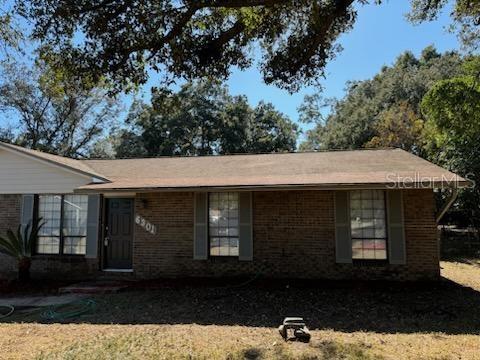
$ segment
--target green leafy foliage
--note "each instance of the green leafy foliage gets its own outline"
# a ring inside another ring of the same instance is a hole
[[[22,225],[19,225],[16,232],[12,231],[11,229],[7,230],[6,237],[0,237],[0,253],[21,260],[30,257],[30,253],[33,245],[37,238],[38,233],[44,224],[40,218],[38,222],[31,222],[25,226],[22,232]]]
[[[38,60],[34,66],[27,66],[17,62],[7,62],[2,65],[0,76],[0,114],[13,122],[0,129],[0,138],[27,147],[76,158],[86,156],[92,143],[104,135],[104,129],[113,124],[116,119],[120,108],[117,100],[110,97],[101,83],[96,85],[78,80],[67,71],[49,66],[45,61]]]
[[[425,144],[428,156],[431,160],[456,172],[465,176],[475,182],[475,187],[463,190],[460,195],[460,200],[457,205],[457,210],[469,219],[469,223],[480,230],[480,149],[479,145],[480,135],[480,57],[474,57],[466,62],[464,66],[464,73],[460,76],[451,79],[440,81],[425,95],[421,105],[423,113],[426,117]]]
[[[375,126],[375,135],[364,145],[367,147],[395,147],[409,150],[415,153],[422,153],[421,146],[423,142],[423,137],[424,122],[411,107],[407,102],[400,102],[399,104],[395,104],[390,108],[384,111],[379,114]]]
[[[295,124],[269,104],[261,102],[253,109],[244,96],[230,96],[226,87],[215,81],[197,81],[183,85],[177,93],[162,89],[154,89],[151,105],[136,103],[132,108],[129,116],[130,130],[121,132],[117,152],[118,157],[173,155],[199,155],[291,151],[295,149],[298,130]]]
[[[13,49],[15,51],[20,51],[20,42],[24,39],[24,35],[17,26],[14,17],[14,12],[9,8],[4,0],[0,0],[0,55],[7,56],[11,55]]]
[[[403,53],[392,66],[383,68],[379,73],[369,80],[348,83],[346,95],[343,99],[334,101],[330,100],[331,108],[330,114],[323,119],[318,117],[322,109],[315,110],[315,105],[309,98],[300,109],[301,115],[305,121],[315,124],[314,128],[306,132],[306,141],[301,145],[301,149],[353,149],[367,146],[397,146],[421,155],[422,141],[420,134],[423,126],[420,105],[424,95],[437,81],[454,77],[461,73],[463,59],[457,52],[450,52],[441,55],[432,47],[426,47],[418,59],[410,52]]]
[[[465,47],[469,49],[478,50],[480,43],[480,33],[478,27],[480,23],[480,2],[473,0],[457,0],[452,4],[453,8],[451,12],[453,23],[451,27],[452,32],[456,30]],[[441,12],[449,3],[449,1],[443,0],[411,0],[412,6],[412,10],[408,17],[415,23],[434,20],[438,17]]]
[[[17,10],[33,24],[33,37],[61,56],[54,59],[61,68],[69,68],[73,74],[89,77],[95,81],[106,76],[119,89],[146,83],[150,68],[167,75],[167,81],[180,77],[189,80],[210,76],[225,79],[233,67],[244,69],[251,66],[255,58],[261,59],[258,65],[265,82],[294,92],[303,86],[315,83],[324,75],[325,66],[340,50],[337,40],[344,33],[352,29],[357,17],[357,10],[363,5],[369,3],[382,4],[380,0],[178,0],[75,0],[17,0]],[[466,43],[475,44],[479,37],[474,25],[478,25],[479,7],[470,0],[457,0],[453,18],[456,24],[462,24],[462,38]],[[443,0],[412,0],[412,21],[425,21],[434,18],[448,3]]]
[[[89,74],[99,78],[105,75],[120,86],[144,83],[147,78],[147,69],[164,70],[173,77],[182,77],[190,80],[207,76],[222,78],[227,77],[233,65],[243,69],[252,65],[253,56],[252,45],[256,44],[261,51],[263,60],[260,67],[266,82],[293,90],[312,80],[320,77],[327,60],[333,57],[336,50],[334,43],[340,34],[351,28],[357,16],[353,4],[355,0],[320,0],[316,1],[260,0],[211,0],[191,1],[155,0],[147,1],[123,0],[119,1],[91,0],[68,1],[48,0],[17,1],[17,10],[34,24],[33,37],[50,46],[63,55],[61,67],[67,65],[82,74]],[[356,0],[361,4],[366,0]]]

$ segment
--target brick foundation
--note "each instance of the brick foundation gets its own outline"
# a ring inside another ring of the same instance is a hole
[[[32,257],[31,277],[43,279],[43,278],[63,280],[83,280],[96,278],[99,274],[99,267],[97,259],[88,259],[83,256],[71,256],[65,255],[61,256],[57,255],[36,255]]]

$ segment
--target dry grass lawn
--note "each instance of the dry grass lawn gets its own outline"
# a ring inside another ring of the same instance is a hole
[[[446,280],[440,285],[422,284],[417,286],[397,284],[370,285],[356,284],[310,288],[299,286],[272,288],[260,288],[176,287],[168,286],[147,291],[137,291],[96,297],[97,307],[95,313],[61,323],[43,324],[38,312],[17,314],[0,324],[0,359],[245,359],[480,359],[480,261],[465,260],[460,262],[442,262],[442,273]],[[276,329],[283,317],[293,315],[305,316],[312,330],[312,341],[308,344],[282,341]]]
[[[480,259],[459,259],[456,261],[451,261],[447,262],[445,261],[441,263],[442,271],[442,276],[455,282],[462,285],[470,287],[480,292]]]

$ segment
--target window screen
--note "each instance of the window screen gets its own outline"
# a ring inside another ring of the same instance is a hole
[[[223,192],[219,193],[209,193],[209,229],[210,251],[210,256],[238,256],[239,252],[238,248],[239,244],[239,202],[238,193],[230,192]]]
[[[351,232],[352,242],[352,259],[387,259],[387,237],[386,222],[385,199],[385,192],[382,190],[360,190],[351,192],[350,197]]]

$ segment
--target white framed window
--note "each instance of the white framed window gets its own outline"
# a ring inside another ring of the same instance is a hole
[[[209,250],[210,256],[234,256],[238,257],[239,253],[239,198],[238,193],[232,192],[218,192],[214,193],[209,193],[208,203],[209,233]]]
[[[35,248],[36,254],[55,254],[86,255],[86,243],[87,221],[88,195],[39,195],[37,216],[45,223],[39,232]]]
[[[352,258],[364,260],[387,260],[387,237],[386,208],[385,191],[381,190],[356,190],[350,192],[350,209],[351,227],[352,249]]]

